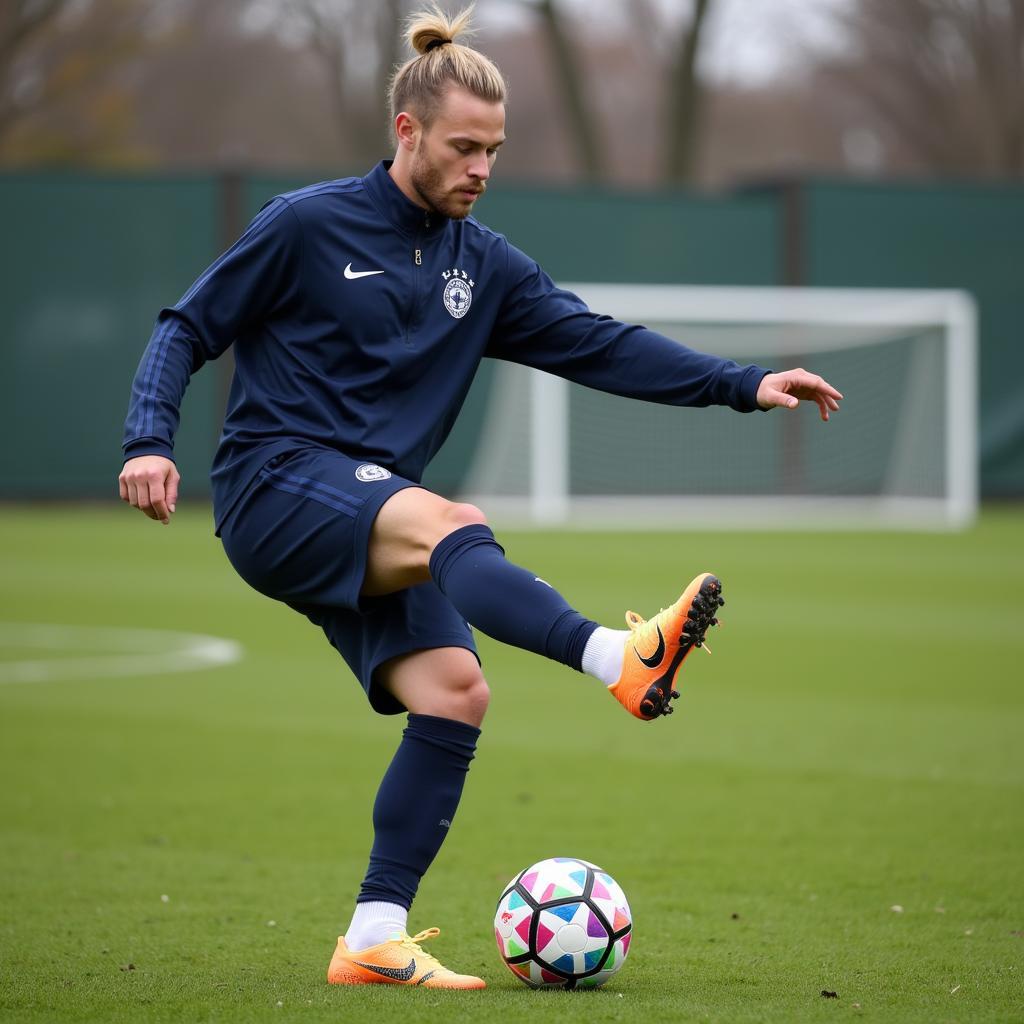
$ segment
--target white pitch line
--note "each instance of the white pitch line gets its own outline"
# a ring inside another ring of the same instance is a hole
[[[191,671],[235,663],[243,657],[243,647],[235,641],[206,635],[163,630],[28,623],[0,623],[0,651],[6,647],[37,650],[44,652],[70,651],[76,654],[66,657],[47,657],[6,661],[0,659],[0,684],[46,682],[79,679],[122,677]]]

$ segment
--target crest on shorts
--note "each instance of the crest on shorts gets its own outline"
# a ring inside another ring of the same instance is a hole
[[[443,291],[443,300],[446,308],[453,318],[460,319],[464,317],[469,310],[472,303],[472,296],[475,283],[464,270],[454,269],[442,271],[442,276],[446,282]]]
[[[356,478],[362,482],[370,482],[386,480],[392,476],[391,472],[375,464],[362,464],[356,469],[355,474]]]

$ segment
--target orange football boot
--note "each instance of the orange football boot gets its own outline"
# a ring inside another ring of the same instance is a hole
[[[675,603],[648,621],[632,611],[626,613],[626,622],[632,632],[625,645],[622,673],[616,683],[607,688],[632,715],[645,721],[674,712],[670,701],[679,697],[674,684],[683,662],[692,649],[704,646],[705,631],[718,623],[716,616],[719,607],[724,605],[721,581],[710,573],[703,573],[694,579]]]
[[[457,974],[444,967],[438,960],[423,950],[417,943],[439,936],[440,931],[437,927],[427,929],[414,936],[403,934],[397,939],[385,942],[354,952],[348,949],[344,936],[339,937],[337,947],[328,969],[327,977],[328,983],[341,985],[388,984],[454,989],[482,989],[486,984],[481,978]]]

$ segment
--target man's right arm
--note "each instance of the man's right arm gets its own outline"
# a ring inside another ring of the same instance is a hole
[[[248,326],[273,314],[277,308],[291,299],[298,285],[301,250],[300,228],[295,213],[285,200],[278,198],[269,203],[251,223],[242,237],[199,278],[176,306],[162,310],[134,378],[123,443],[125,463],[119,479],[121,498],[154,519],[167,523],[177,497],[178,474],[173,461],[173,444],[179,421],[179,407],[192,374],[208,360],[219,356]]]
[[[203,349],[187,325],[168,310],[163,310],[135,373],[124,434],[123,449],[125,461],[119,479],[120,498],[153,519],[168,524],[176,504],[179,476],[173,458],[173,442],[180,419],[179,408],[192,373],[206,361]]]

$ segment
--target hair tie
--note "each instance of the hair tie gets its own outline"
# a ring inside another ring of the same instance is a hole
[[[444,45],[452,43],[450,39],[439,38],[430,41],[426,46],[424,52],[427,53]]]

